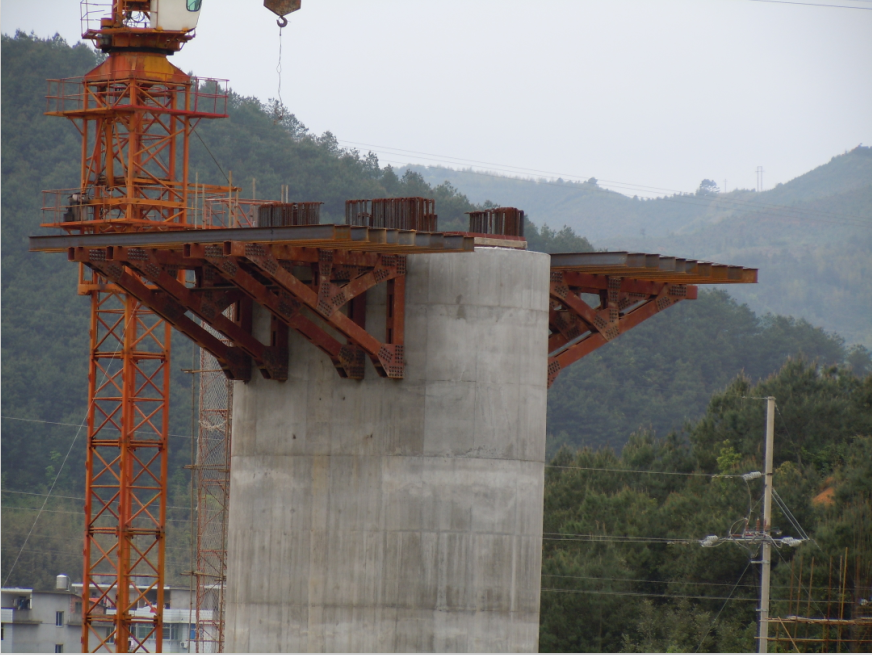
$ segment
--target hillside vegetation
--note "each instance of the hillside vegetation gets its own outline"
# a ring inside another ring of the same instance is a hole
[[[643,428],[660,437],[683,428],[686,422],[699,420],[712,395],[720,391],[740,372],[756,384],[778,370],[789,357],[800,355],[821,365],[834,365],[849,362],[860,376],[870,371],[869,352],[863,347],[847,348],[839,337],[815,328],[805,321],[777,315],[759,317],[721,290],[701,292],[698,300],[679,304],[643,323],[560,373],[548,396],[548,453],[553,454],[561,445],[622,448],[630,433]]]
[[[862,610],[859,602],[868,595],[872,562],[868,539],[872,531],[872,376],[859,377],[842,367],[819,368],[801,360],[791,360],[776,374],[756,385],[741,375],[711,399],[702,418],[689,427],[689,440],[672,433],[662,440],[643,430],[634,434],[618,456],[610,449],[561,450],[546,469],[545,511],[540,650],[556,652],[754,652],[759,588],[758,549],[727,542],[713,548],[702,548],[698,541],[709,535],[724,537],[747,523],[752,528],[760,518],[761,479],[744,482],[740,474],[762,470],[766,396],[775,396],[778,407],[775,426],[774,487],[813,542],[773,549],[772,616],[786,616],[797,611],[786,601],[800,597],[798,578],[791,579],[791,561],[806,563],[802,599],[809,597],[808,569],[813,556],[818,566],[808,604],[812,616],[838,616],[835,594],[827,596],[828,564],[847,555],[846,618]],[[773,529],[794,537],[802,536],[778,508],[773,509]],[[810,626],[808,637],[823,637],[821,627]]]
[[[659,253],[760,268],[760,284],[731,288],[729,293],[759,313],[778,313],[805,319],[816,326],[840,333],[848,342],[872,346],[872,288],[864,282],[872,271],[872,148],[860,146],[791,181],[760,193],[743,189],[721,194],[710,180],[695,193],[666,195],[648,199],[630,196],[648,189],[617,186],[621,193],[603,188],[593,179],[583,182],[526,179],[438,167],[409,166],[426,180],[451,183],[475,202],[490,201],[524,208],[535,220],[557,226],[565,225],[590,239],[597,248]]]

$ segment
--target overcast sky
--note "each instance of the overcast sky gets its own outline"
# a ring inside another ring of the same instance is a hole
[[[586,179],[590,177],[662,190],[694,191],[704,177],[731,188],[755,188],[757,166],[764,167],[764,188],[787,181],[862,143],[872,146],[872,3],[868,0],[795,0],[870,9],[866,10],[742,0],[305,0],[283,32],[282,99],[313,132],[333,131],[342,144],[376,152],[383,164],[432,163]],[[260,0],[205,0],[196,38],[172,59],[177,66],[203,77],[228,78],[236,92],[266,100],[278,94],[279,27]],[[43,36],[59,33],[72,43],[80,36],[78,0],[3,0],[0,15],[4,34],[20,29]]]

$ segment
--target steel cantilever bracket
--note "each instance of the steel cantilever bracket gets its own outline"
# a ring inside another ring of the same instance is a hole
[[[404,374],[403,318],[405,309],[406,256],[377,254],[369,257],[360,257],[365,254],[322,249],[317,251],[316,275],[315,290],[297,277],[273,253],[274,246],[252,243],[226,242],[220,254],[217,246],[190,246],[190,253],[200,254],[230,281],[247,269],[266,279],[289,297],[304,306],[347,339],[348,344],[339,348],[331,358],[341,375],[358,379],[363,377],[363,356],[369,357],[380,376],[401,380]],[[388,294],[385,342],[381,342],[366,331],[365,327],[341,311],[345,305],[381,282],[388,282]],[[334,281],[350,277],[347,283],[339,285]],[[312,341],[317,336],[314,331],[309,335],[303,334]]]
[[[227,377],[231,379],[250,380],[251,374],[251,359],[241,348],[226,344],[186,315],[187,308],[176,300],[142,282],[141,278],[119,263],[110,259],[112,253],[107,253],[107,249],[95,249],[75,248],[70,251],[69,260],[84,263],[96,272],[128,293],[202,348],[213,354]]]
[[[650,317],[683,299],[697,298],[697,286],[673,284],[648,280],[629,279],[613,276],[589,274],[571,271],[552,270],[550,284],[549,329],[548,388],[554,383],[560,371]],[[581,298],[583,293],[599,296],[598,306],[594,307]]]
[[[99,248],[70,248],[69,259],[85,264],[139,300],[196,343],[214,355],[229,379],[249,380],[252,361],[265,378],[282,381],[288,378],[288,328],[293,329],[328,356],[341,377],[363,379],[365,357],[369,357],[381,377],[403,378],[406,256],[232,242],[220,244],[186,244],[183,252],[157,249],[114,246]],[[365,330],[366,292],[382,282],[387,284],[385,342],[380,341]],[[257,303],[271,313],[270,343],[264,344],[252,335],[252,303]],[[292,272],[295,266],[309,267],[313,273],[311,282],[304,281]],[[229,345],[189,318],[188,312],[224,336]],[[196,282],[184,283],[179,271],[194,270]],[[224,314],[230,305],[236,305],[235,321]],[[344,344],[333,334],[338,333],[345,340]]]

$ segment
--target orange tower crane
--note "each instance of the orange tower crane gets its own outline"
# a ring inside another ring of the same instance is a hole
[[[199,120],[227,117],[227,81],[192,78],[167,60],[193,37],[202,0],[82,0],[83,35],[109,56],[82,78],[49,80],[47,115],[68,117],[82,134],[81,181],[79,188],[44,192],[43,209],[50,219],[42,225],[64,229],[71,234],[165,231],[196,227],[192,207],[194,186],[189,183],[189,142]],[[158,652],[162,650],[171,332],[168,324],[128,294],[90,269],[80,266],[78,292],[91,298],[89,390],[88,394],[82,650],[145,651],[147,643]],[[233,196],[230,186],[198,185],[199,200]],[[285,14],[299,7],[299,0],[278,4]]]
[[[147,640],[162,650],[171,332],[168,325],[140,303],[88,269],[80,268],[79,293],[91,297],[89,390],[87,432],[82,645],[85,652],[110,649],[120,652],[144,650]],[[106,8],[83,2],[84,35],[109,55],[103,63],[80,79],[49,80],[48,114],[70,118],[82,134],[81,185],[78,189],[46,192],[45,207],[54,213],[52,225],[74,233],[133,232],[189,228],[189,206],[193,196],[188,181],[189,139],[199,119],[225,117],[227,96],[225,83],[193,79],[166,59],[192,37],[200,2],[187,15],[181,11],[163,18],[151,6],[169,5],[138,0],[113,0],[110,16],[101,15]],[[209,187],[209,193],[228,193],[229,188]]]

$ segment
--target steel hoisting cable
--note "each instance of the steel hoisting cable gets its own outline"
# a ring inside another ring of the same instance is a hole
[[[276,69],[278,79],[277,100],[276,111],[275,109],[276,117],[274,123],[279,123],[284,121],[284,106],[282,98],[282,38],[283,28],[287,25],[288,21],[284,19],[284,24],[278,21],[279,29],[279,40],[278,61]]]
[[[0,416],[1,419],[12,420],[55,425],[75,427],[80,427],[77,423],[58,422],[36,419],[23,418],[6,416]],[[172,433],[168,433],[168,436],[178,438],[191,439],[195,437],[188,435],[181,435]],[[206,439],[219,439],[214,437],[206,437]]]
[[[206,150],[221,173],[225,178],[230,185],[230,180],[228,175],[223,169],[215,156],[200,134],[197,132],[196,127],[192,131],[193,134],[196,135],[199,140]]]

